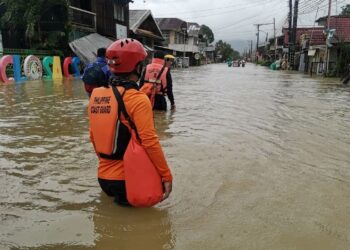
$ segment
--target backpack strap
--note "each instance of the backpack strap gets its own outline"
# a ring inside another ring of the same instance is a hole
[[[153,82],[156,83],[161,77],[161,76],[163,73],[166,67],[166,65],[164,64],[159,73],[157,76],[156,80]],[[147,82],[153,83],[148,79],[146,80],[144,81]],[[145,71],[147,71],[147,69],[148,65],[147,64]]]
[[[164,64],[156,79],[156,82],[159,80],[164,71],[166,67],[166,65]]]
[[[122,95],[121,96],[118,90],[115,86],[112,86],[112,89],[118,103],[118,114],[119,116],[120,115],[120,111],[122,112],[125,118],[128,122],[130,126],[136,133],[137,138],[140,142],[141,140],[137,131],[136,125],[134,123],[131,119],[126,110],[125,105],[123,99],[124,93],[125,95],[126,90],[124,91]]]

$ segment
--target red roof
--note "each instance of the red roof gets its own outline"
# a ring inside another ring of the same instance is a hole
[[[325,36],[323,32],[324,32],[324,27],[317,26],[319,27],[305,28],[297,28],[297,40],[296,38],[297,43],[300,43],[300,37],[305,34],[309,35],[311,38],[310,45],[321,45],[325,44]],[[288,40],[289,36],[288,33],[288,29],[284,28],[283,30],[284,38],[284,44],[288,44]]]
[[[335,35],[336,35],[338,41],[340,42],[342,41],[346,42],[350,42],[350,17],[331,17],[330,24],[330,29],[336,29]]]

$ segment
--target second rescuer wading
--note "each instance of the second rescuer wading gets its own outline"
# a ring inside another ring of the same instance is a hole
[[[131,129],[123,114],[118,115],[117,106],[117,102],[114,96],[112,86],[117,88],[123,99],[128,114],[135,125],[142,144],[161,177],[164,187],[164,200],[168,197],[172,190],[172,175],[159,142],[154,125],[152,108],[148,97],[143,93],[138,90],[137,82],[142,71],[142,64],[147,54],[141,43],[133,39],[124,39],[114,42],[107,50],[106,56],[108,65],[112,74],[110,86],[104,86],[93,90],[89,105],[90,137],[96,152],[99,159],[98,174],[98,180],[102,189],[106,194],[115,198],[115,202],[121,205],[129,205],[126,195],[123,156],[129,139],[127,135],[123,142],[117,142],[122,144],[116,152],[112,151],[115,145],[115,134],[117,130],[117,120],[120,115],[121,124],[119,124],[119,139],[123,139],[126,133],[123,134],[123,127],[127,130]],[[110,106],[110,112],[104,113],[99,111],[108,109],[101,106]]]

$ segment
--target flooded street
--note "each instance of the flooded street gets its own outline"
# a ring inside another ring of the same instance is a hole
[[[88,136],[87,106],[88,100],[80,80],[57,82],[28,82],[24,84],[0,85],[0,249],[181,249],[232,249],[307,250],[350,249],[350,88],[332,79],[313,79],[301,74],[275,71],[249,64],[244,68],[229,68],[224,63],[173,71],[176,112],[155,113],[156,127],[174,177],[174,190],[169,199],[152,209],[134,209],[118,207],[101,191],[97,181],[97,159]]]

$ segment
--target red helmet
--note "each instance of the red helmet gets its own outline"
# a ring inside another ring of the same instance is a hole
[[[147,55],[147,53],[144,48],[142,44],[138,41],[134,39],[121,39],[112,43],[108,48],[106,52],[106,56],[108,65],[110,69],[113,73],[129,73],[133,71],[140,62],[144,61]]]

